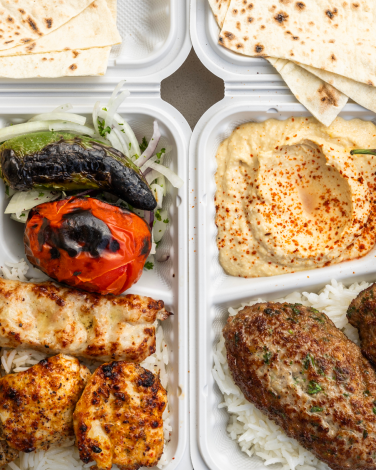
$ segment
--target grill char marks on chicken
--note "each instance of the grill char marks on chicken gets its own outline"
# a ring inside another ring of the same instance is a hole
[[[376,470],[376,374],[357,346],[348,339],[332,322],[326,315],[314,309],[297,304],[267,302],[246,307],[235,316],[229,318],[223,331],[226,345],[228,363],[234,380],[249,401],[285,430],[288,436],[294,438],[334,470]]]
[[[347,312],[347,317],[350,324],[358,329],[361,342],[361,349],[364,356],[370,360],[376,366],[376,282],[368,288],[359,293],[359,294],[351,303]]]

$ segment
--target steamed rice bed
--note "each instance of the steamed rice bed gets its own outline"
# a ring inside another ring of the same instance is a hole
[[[214,365],[212,371],[215,380],[224,397],[224,401],[217,406],[221,408],[226,408],[230,415],[227,427],[227,431],[231,439],[238,442],[240,449],[250,457],[256,456],[262,460],[264,466],[276,464],[284,470],[329,470],[328,466],[319,460],[309,451],[304,448],[294,439],[288,437],[283,430],[247,400],[233,380],[228,365],[224,338],[221,332],[219,343],[214,346]],[[304,293],[295,292],[283,298],[275,299],[276,302],[300,303],[306,306],[312,307],[326,314],[338,328],[342,330],[350,340],[359,345],[358,331],[348,323],[346,315],[347,308],[353,299],[363,290],[371,285],[366,282],[356,283],[347,288],[333,279],[319,294],[303,292]],[[229,316],[235,315],[246,306],[250,306],[266,300],[261,298],[244,304],[238,309],[229,308]]]
[[[20,457],[2,468],[9,470],[83,470],[95,465],[95,461],[85,465],[80,459],[78,450],[75,446],[75,439],[72,437],[59,447],[51,446],[49,450],[26,453],[20,452]],[[19,347],[15,349],[1,348],[0,357],[0,372],[1,376],[11,373],[15,373],[24,371],[36,364],[48,355],[26,348]],[[156,330],[156,352],[147,358],[140,365],[156,374],[160,374],[161,385],[168,390],[168,375],[167,371],[168,359],[168,348],[164,339],[163,328],[159,325]],[[29,269],[28,263],[22,259],[18,262],[6,262],[4,266],[0,266],[0,274],[3,278],[12,280],[41,282],[50,279],[41,272],[39,277],[28,280],[26,276]],[[163,415],[165,448],[157,467],[161,469],[169,463],[166,454],[172,430],[168,403]],[[101,363],[80,359],[93,372]],[[118,470],[117,466],[113,465],[113,470]]]

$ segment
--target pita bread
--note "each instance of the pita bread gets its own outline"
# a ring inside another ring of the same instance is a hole
[[[216,20],[219,26],[222,28],[231,0],[208,0]]]
[[[316,76],[311,74],[297,65],[287,60],[270,58],[269,61],[281,75],[291,91],[295,96],[311,113],[317,119],[326,126],[330,125],[338,115],[348,101],[348,97],[334,88]],[[212,9],[217,22],[220,26],[224,22],[228,8],[230,4],[230,0],[208,0]]]
[[[338,74],[369,85],[376,85],[376,41],[374,37],[374,19],[376,15],[376,2],[372,0],[357,0],[357,2],[345,2],[341,0],[306,0],[299,2],[292,0],[231,0],[219,39],[219,43],[232,50],[252,57],[272,57],[286,59]]]
[[[43,36],[51,33],[80,13],[94,1],[92,0],[6,0],[0,0],[0,50],[4,50],[12,48],[21,44],[29,44]]]
[[[59,52],[22,56],[0,57],[0,77],[19,79],[42,77],[47,78],[56,78],[66,76],[75,76],[104,75],[106,71],[111,46],[103,48],[95,48],[84,50],[80,50]]]
[[[105,0],[96,0],[77,16],[50,34],[42,37],[26,45],[21,45],[5,51],[0,51],[0,57],[19,55],[45,53],[57,51],[69,50],[86,49],[96,47],[112,46],[121,42],[121,37],[117,30],[113,15],[116,14],[116,10],[111,12]],[[110,1],[113,5],[113,0]]]
[[[329,72],[302,64],[298,64],[312,74],[318,77],[342,92],[354,101],[369,110],[376,112],[376,88],[333,73]]]
[[[330,126],[348,101],[348,97],[329,84],[290,61],[282,59],[271,59],[270,57],[269,61],[277,70],[288,85],[290,89],[295,96],[311,113],[318,120],[326,126]]]

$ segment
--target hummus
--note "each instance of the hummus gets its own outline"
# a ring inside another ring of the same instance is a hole
[[[261,123],[250,123],[240,126],[220,146],[217,153],[216,192],[215,201],[216,209],[217,241],[220,263],[227,273],[234,276],[249,277],[270,276],[317,268],[361,257],[367,254],[375,244],[376,229],[376,217],[374,193],[376,178],[376,157],[372,155],[350,155],[351,150],[357,148],[365,149],[376,148],[376,127],[373,123],[357,120],[346,121],[338,117],[329,128],[312,118],[292,118],[285,121],[271,120]]]

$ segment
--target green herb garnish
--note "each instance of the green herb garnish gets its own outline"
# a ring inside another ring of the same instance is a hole
[[[317,412],[322,412],[323,410],[323,408],[314,406],[310,409],[310,412],[314,413]]]
[[[145,263],[144,268],[147,270],[152,270],[154,266],[155,265],[151,262],[149,261]]]
[[[322,387],[316,382],[314,381],[310,381],[307,388],[307,393],[311,395],[317,394],[318,393],[322,391]]]

